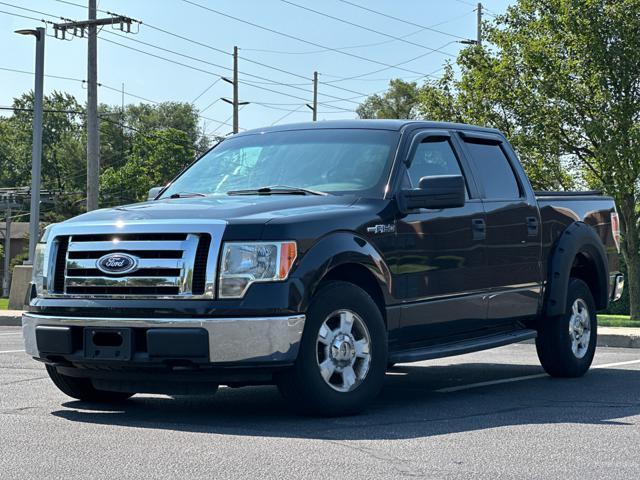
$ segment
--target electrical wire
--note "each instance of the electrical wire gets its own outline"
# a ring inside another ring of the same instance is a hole
[[[339,53],[343,55],[383,66],[390,67],[391,65],[380,61],[355,54],[343,51],[314,42],[289,34],[242,19],[211,8],[193,1],[191,0],[181,0],[184,2],[219,15],[254,27],[272,33],[307,44]],[[425,75],[425,73],[402,68],[397,69],[408,72],[408,73]]]
[[[374,33],[414,46],[424,49],[426,49],[431,52],[437,52],[451,57],[455,57],[455,55],[414,42],[408,40],[404,38],[393,35],[374,29],[337,17],[328,14],[293,2],[289,0],[280,0],[281,2],[330,19]],[[448,34],[456,38],[465,39],[463,38],[452,34]]]
[[[299,107],[295,109],[290,111],[286,114],[281,117],[271,124],[271,126],[275,125],[289,116],[295,113],[305,106],[304,105],[300,105]]]
[[[459,40],[468,40],[468,38],[440,30],[435,29],[431,27],[426,26],[407,20],[383,13],[373,9],[354,3],[348,0],[337,0],[342,3],[347,4],[366,11],[391,19],[407,24],[428,30],[444,35],[449,36],[455,38]],[[281,0],[287,3],[292,3],[286,0]],[[471,6],[475,6],[470,4],[469,4]]]
[[[287,55],[309,55],[321,53],[328,51],[325,49],[312,50],[302,51],[287,51],[266,49],[254,48],[243,48],[244,51],[248,51]],[[336,47],[337,50],[344,50],[374,47],[392,43],[398,40],[393,39],[378,42],[340,47]],[[429,28],[431,28],[453,22],[470,15],[474,13],[474,11],[470,11],[461,15],[430,25]],[[400,35],[400,38],[408,38],[424,31],[425,31],[425,28],[421,28],[417,30],[404,35]]]

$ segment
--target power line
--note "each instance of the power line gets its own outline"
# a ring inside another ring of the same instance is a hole
[[[326,82],[321,82],[324,84],[330,84],[330,83],[347,81],[356,79],[360,79],[362,77],[375,74],[384,71],[389,70],[389,68],[383,68],[377,70],[353,76],[345,77],[340,78]],[[412,62],[421,58],[430,53],[428,52],[417,56],[399,63],[395,65],[401,65]],[[427,75],[432,78],[435,72],[436,73],[444,67],[439,67]],[[418,77],[418,79],[426,77],[423,75]],[[449,44],[445,44],[442,48]],[[448,43],[453,43],[452,41]]]
[[[231,56],[231,53],[185,36],[145,22],[139,22],[147,27],[202,47],[227,55]],[[197,61],[203,62],[222,69],[231,70],[230,68],[177,52],[152,44],[137,39],[126,37],[129,40],[140,43],[177,55]],[[245,57],[239,57],[247,62],[255,64],[272,70],[277,71],[303,79],[307,80],[306,76],[264,63]],[[264,80],[266,84],[280,85],[292,88],[298,87],[306,84],[296,84],[279,82],[270,79],[244,72],[244,75]],[[326,83],[326,86],[349,92],[350,93],[355,93],[361,96],[368,96],[366,94],[328,83]],[[56,0],[64,3],[84,8],[83,6],[72,2],[61,0]],[[205,9],[210,10],[225,16],[227,15],[197,4],[192,2],[188,2]],[[253,81],[251,85],[255,87],[262,83]],[[327,96],[331,98],[338,99],[338,97],[323,94],[323,96]],[[339,50],[326,47],[322,50]],[[409,63],[414,60],[410,60],[399,64]],[[120,36],[114,32],[107,32],[115,35]],[[112,13],[108,11],[102,11],[111,15]],[[299,90],[306,91],[308,90],[297,88]],[[429,49],[435,51],[438,49]]]
[[[148,102],[153,104],[160,105],[162,102],[150,99],[130,92],[126,90],[124,90],[125,95],[134,98]],[[43,75],[48,78],[52,78],[70,81],[74,81],[85,84],[87,80],[70,77],[48,74]],[[0,67],[0,70],[23,74],[34,75],[34,72],[6,67]],[[118,88],[102,83],[98,83],[99,87],[120,93],[122,92],[122,88]],[[198,115],[198,118],[216,122],[220,122],[220,120],[208,117],[202,115]]]
[[[12,4],[0,1],[0,4],[18,9],[25,11],[42,15],[63,20],[69,20],[67,18],[55,15],[49,14],[45,12],[40,11]],[[42,19],[34,19],[39,21]]]
[[[288,55],[311,55],[325,52],[328,49],[324,49],[301,51],[288,51],[254,48],[243,48],[244,51],[251,51],[255,52]],[[392,43],[398,40],[393,39],[378,42],[340,47],[336,47],[337,50],[344,50],[374,47]],[[473,14],[476,10],[473,10],[457,16],[429,26],[429,29],[452,22]],[[413,36],[426,30],[424,27],[404,35],[398,36],[401,38],[407,38]]]
[[[305,106],[306,105],[300,105],[299,107],[295,109],[290,111],[286,114],[281,117],[272,123],[271,126],[275,125],[289,116],[295,113]]]
[[[165,29],[148,23],[139,22],[147,27],[202,47],[227,55],[231,56],[232,54],[224,50],[214,47],[210,45],[170,31]],[[248,58],[244,57],[240,57],[247,62],[307,80],[306,76]],[[157,46],[149,43],[127,37],[131,40],[171,53],[193,59],[197,61],[202,61],[202,60]],[[283,83],[245,73],[247,75],[263,79],[270,83],[284,85]],[[330,85],[331,87],[350,92],[361,94],[361,92],[357,92],[339,87]],[[231,70],[230,68],[208,62],[212,65],[221,68]],[[81,5],[66,1],[62,1],[65,3],[81,7]],[[297,86],[293,84],[287,84],[287,86]],[[114,34],[116,32],[107,32]],[[107,11],[106,13],[112,13]]]
[[[375,14],[391,19],[407,24],[418,27],[455,38],[461,40],[469,40],[468,38],[464,37],[440,30],[429,27],[407,20],[387,14],[372,9],[352,2],[348,0],[338,0],[338,1]],[[476,7],[472,4],[471,4],[467,5]]]
[[[42,22],[45,22],[45,20],[19,14],[13,12],[3,11],[5,10],[0,10],[0,13],[9,15],[26,19]]]
[[[223,75],[219,73],[210,71],[158,55],[102,37],[99,37],[104,41],[159,59],[196,71],[197,71],[214,76],[222,77]],[[285,96],[302,100],[306,102],[308,99],[280,91],[257,85],[245,80],[239,80],[239,83],[252,86],[259,89]],[[206,64],[217,65],[210,62],[181,54],[178,52],[172,52],[173,54],[189,58],[195,59]],[[335,99],[337,101],[345,101],[349,102],[351,100],[333,96],[328,94],[324,94],[326,97]],[[306,90],[283,83],[279,84],[283,86],[293,88],[307,92]],[[266,78],[250,74],[244,74],[254,77],[259,78],[264,80]],[[155,47],[164,50],[169,50],[162,47]],[[220,67],[224,68],[228,67]],[[358,102],[350,102],[354,103]]]
[[[404,38],[393,35],[377,30],[337,17],[319,11],[293,2],[288,0],[281,0],[281,2],[327,18],[374,33],[424,49],[426,49],[432,52],[438,52],[451,57],[455,57],[455,55],[436,49],[431,48],[421,44],[407,40]],[[463,39],[465,38],[452,34],[447,34],[453,37]],[[439,31],[438,31],[440,33],[444,33]]]
[[[243,23],[250,25],[256,28],[307,44],[320,48],[326,49],[347,56],[372,63],[387,67],[392,67],[389,64],[359,55],[343,51],[314,42],[264,26],[236,17],[189,0],[181,0],[184,2],[219,15]],[[425,75],[424,73],[407,69],[395,67],[400,70],[415,74]]]
[[[204,90],[197,96],[195,98],[191,103],[193,104],[201,97],[207,92],[220,81],[222,80],[222,77],[220,77],[213,82]]]
[[[163,47],[131,37],[124,37],[115,32],[107,31],[106,32],[117,37],[125,38],[130,41],[154,48],[180,57],[195,61],[218,68],[231,71],[231,68],[180,52]],[[245,72],[244,75],[266,81],[268,84],[279,85],[308,93],[307,89],[301,88],[296,84],[286,83],[273,80],[266,77]],[[249,62],[300,78],[307,79],[305,76],[256,61],[242,57],[238,57]],[[167,60],[166,58],[151,54],[147,52],[129,47],[114,41],[101,37],[103,40],[128,48],[160,58]],[[334,86],[333,88],[364,96],[366,94],[341,87]],[[342,98],[327,94],[323,95],[338,100],[344,100]],[[250,83],[253,87],[260,88],[257,83]],[[215,73],[221,77],[222,74]],[[242,81],[239,83],[248,83]]]

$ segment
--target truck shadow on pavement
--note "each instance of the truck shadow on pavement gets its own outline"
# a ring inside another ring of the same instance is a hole
[[[52,412],[54,416],[75,422],[153,429],[232,435],[340,440],[367,440],[416,438],[514,425],[558,423],[601,424],[638,427],[624,419],[640,413],[640,370],[610,369],[593,369],[582,379],[556,379],[544,377],[450,392],[438,392],[440,389],[543,373],[539,366],[484,363],[468,363],[448,366],[399,366],[388,373],[382,393],[364,413],[352,417],[328,418],[303,417],[293,412],[273,387],[222,388],[215,396],[173,397],[140,395],[120,404],[108,406],[76,401],[65,402],[63,409]]]

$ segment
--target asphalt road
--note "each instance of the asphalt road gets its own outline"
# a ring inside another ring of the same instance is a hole
[[[176,398],[142,394],[123,404],[112,408],[70,400],[57,390],[46,376],[43,366],[24,355],[18,327],[0,327],[0,478],[230,478],[275,479],[298,478],[373,479],[410,477],[427,478],[558,478],[567,479],[640,478],[640,350],[599,348],[593,369],[582,379],[558,380],[543,375],[532,345],[519,345],[447,359],[399,366],[389,373],[382,395],[363,415],[334,419],[316,419],[292,415],[274,387],[222,388],[214,397]]]

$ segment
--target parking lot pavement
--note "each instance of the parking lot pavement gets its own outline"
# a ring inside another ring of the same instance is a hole
[[[0,327],[0,478],[97,478],[182,477],[219,478],[389,478],[408,477],[431,478],[561,478],[565,479],[640,478],[640,352],[632,349],[599,348],[592,370],[583,379],[552,379],[542,374],[533,345],[514,345],[491,351],[397,367],[388,373],[383,393],[363,415],[333,419],[317,419],[293,415],[273,387],[223,388],[213,397],[171,397],[141,394],[118,406],[106,407],[72,400],[57,391],[44,372],[44,367],[21,352],[22,346],[19,327]]]

